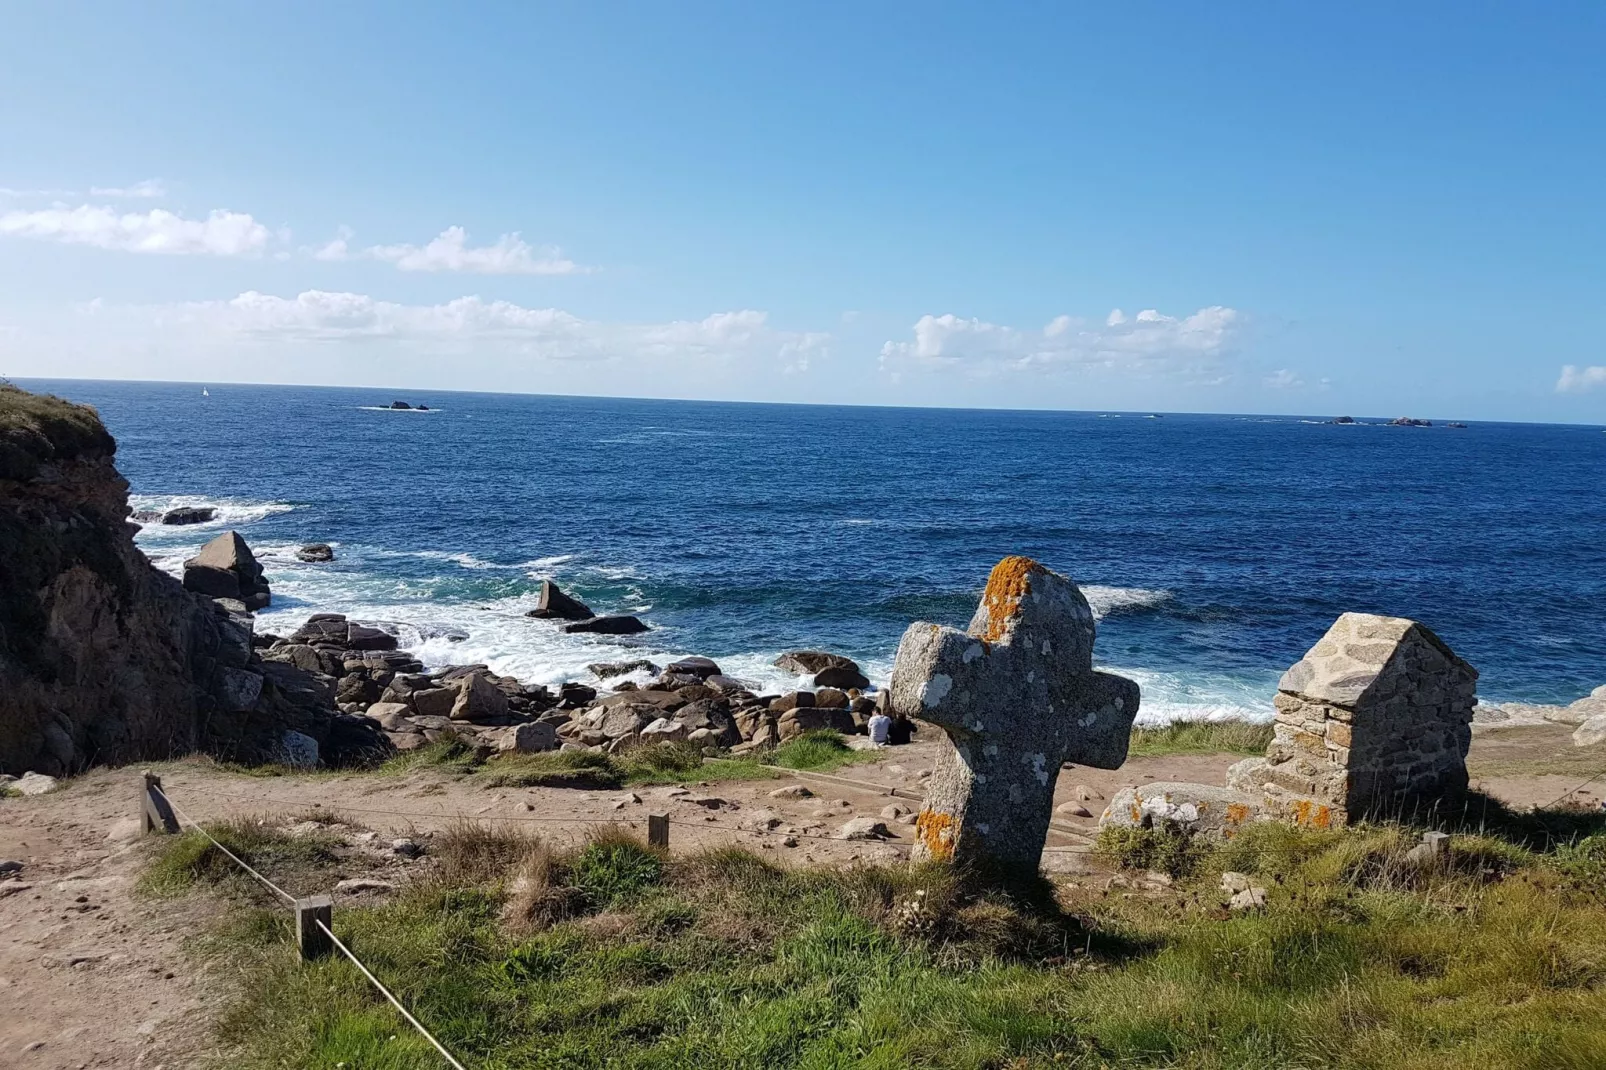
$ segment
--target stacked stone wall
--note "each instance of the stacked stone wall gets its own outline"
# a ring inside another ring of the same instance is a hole
[[[1229,780],[1235,788],[1263,793],[1274,812],[1298,823],[1321,827],[1390,814],[1464,792],[1467,785],[1465,758],[1469,746],[1477,674],[1427,628],[1406,619],[1346,613],[1280,682],[1273,739],[1265,756],[1236,766]]]

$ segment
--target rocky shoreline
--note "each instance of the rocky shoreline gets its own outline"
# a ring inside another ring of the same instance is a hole
[[[862,672],[849,658],[818,651],[795,651],[777,660],[778,667],[813,676],[813,689],[759,694],[745,681],[726,675],[715,661],[702,657],[681,658],[662,667],[648,660],[591,664],[592,682],[570,681],[554,689],[499,675],[483,664],[450,666],[429,671],[409,652],[399,649],[398,630],[379,622],[356,622],[340,614],[318,613],[290,636],[257,635],[253,640],[262,659],[296,667],[312,676],[328,692],[341,716],[358,718],[383,734],[390,747],[402,753],[452,734],[490,752],[537,752],[584,749],[613,754],[639,744],[682,741],[702,748],[740,753],[776,746],[813,729],[832,729],[846,734],[863,733],[879,699]],[[654,677],[644,682],[634,679],[645,672]],[[553,586],[553,601],[565,597]]]

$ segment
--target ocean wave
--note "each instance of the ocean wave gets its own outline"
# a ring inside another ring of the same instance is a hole
[[[1276,692],[1277,674],[1243,675],[1218,672],[1166,672],[1124,667],[1107,667],[1112,671],[1138,682],[1141,692],[1139,709],[1134,724],[1140,727],[1159,727],[1181,721],[1224,721],[1241,720],[1256,723],[1269,723],[1275,715],[1272,699]]]
[[[1158,607],[1172,600],[1172,593],[1165,589],[1131,588],[1088,584],[1080,587],[1094,614],[1095,618],[1101,620],[1109,616],[1137,612]]]
[[[131,508],[136,511],[165,512],[172,509],[184,507],[212,508],[217,511],[214,519],[201,524],[175,526],[169,530],[178,531],[188,528],[200,528],[244,525],[275,515],[293,511],[298,507],[294,504],[282,501],[257,501],[233,498],[211,498],[195,495],[174,495],[130,494],[129,501]]]

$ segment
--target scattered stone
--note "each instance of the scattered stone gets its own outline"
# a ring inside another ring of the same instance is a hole
[[[24,868],[24,863],[14,860],[0,860],[0,879],[8,879],[15,878],[21,873]]]
[[[31,883],[13,880],[0,881],[0,899],[32,890],[35,886]]]
[[[1071,797],[1078,801],[1102,801],[1105,797],[1100,793],[1083,784],[1077,784],[1071,790]]]
[[[527,612],[526,616],[541,619],[560,619],[572,621],[585,621],[595,618],[597,614],[582,602],[565,593],[554,583],[549,580],[542,580],[536,608]]]
[[[26,796],[32,796],[41,795],[54,790],[58,787],[60,781],[55,777],[31,771],[26,773],[9,785],[10,790]]]
[[[1273,812],[1296,824],[1321,828],[1342,825],[1369,815],[1386,816],[1415,801],[1461,794],[1468,785],[1465,757],[1470,744],[1477,671],[1453,653],[1430,629],[1409,619],[1346,612],[1279,682],[1273,739],[1264,758],[1236,764],[1227,782],[1241,791],[1262,795]]]
[[[1068,816],[1083,818],[1089,818],[1094,815],[1083,805],[1079,802],[1065,802],[1056,807],[1056,812]]]
[[[1264,908],[1267,898],[1267,892],[1264,887],[1256,886],[1251,886],[1233,894],[1229,900],[1229,908],[1235,911],[1244,911]]]
[[[415,859],[425,854],[425,848],[415,840],[408,838],[397,838],[391,842],[391,849],[394,854],[409,859]]]
[[[911,625],[900,642],[888,692],[891,709],[897,716],[916,717],[942,728],[950,743],[928,785],[914,850],[914,860],[984,861],[1035,869],[1040,860],[1052,811],[1055,782],[1064,761],[1108,769],[1122,765],[1139,701],[1139,686],[1125,678],[1091,669],[1096,622],[1085,598],[1074,582],[1025,557],[1007,557],[995,567],[967,632],[924,622]]]
[[[336,893],[353,895],[367,893],[381,893],[390,892],[396,890],[396,884],[372,878],[350,878],[338,882],[335,887]]]
[[[724,799],[716,796],[686,794],[680,797],[680,801],[697,805],[713,810],[717,810],[729,808],[734,809],[738,807]]]
[[[897,820],[910,813],[909,808],[899,804],[889,804],[880,811],[880,816],[885,819],[891,821]]]
[[[768,831],[776,828],[783,824],[783,817],[775,811],[767,809],[762,809],[753,813],[741,821],[739,827],[745,830],[754,831]]]
[[[815,793],[803,784],[791,784],[768,792],[768,797],[776,799],[804,799],[813,797]]]
[[[841,840],[878,840],[888,838],[892,835],[883,822],[872,818],[861,817],[849,820],[838,829],[833,838]]]
[[[1434,831],[1427,831],[1422,834],[1422,842],[1407,851],[1404,860],[1409,864],[1421,867],[1437,864],[1444,855],[1449,835],[1445,833]]]
[[[1231,838],[1245,825],[1261,816],[1264,806],[1261,797],[1219,786],[1181,782],[1155,782],[1126,788],[1116,794],[1100,818],[1099,827],[1166,827],[1183,832],[1204,834],[1223,839]]]
[[[328,543],[312,543],[300,547],[296,552],[296,557],[301,561],[309,563],[325,563],[333,561],[335,557],[333,548]]]

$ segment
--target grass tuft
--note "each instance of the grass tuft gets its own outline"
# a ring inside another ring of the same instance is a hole
[[[1271,741],[1273,732],[1272,725],[1233,720],[1229,721],[1177,721],[1159,728],[1134,728],[1131,733],[1128,757],[1154,757],[1181,754],[1201,754],[1230,753],[1249,755],[1262,755]]]
[[[205,831],[238,857],[293,895],[310,877],[336,860],[341,837],[322,830],[296,836],[262,819],[242,818],[205,825]],[[179,895],[197,886],[209,886],[235,894],[247,894],[258,898],[272,895],[199,831],[189,830],[164,842],[140,881],[141,891],[160,896]]]

